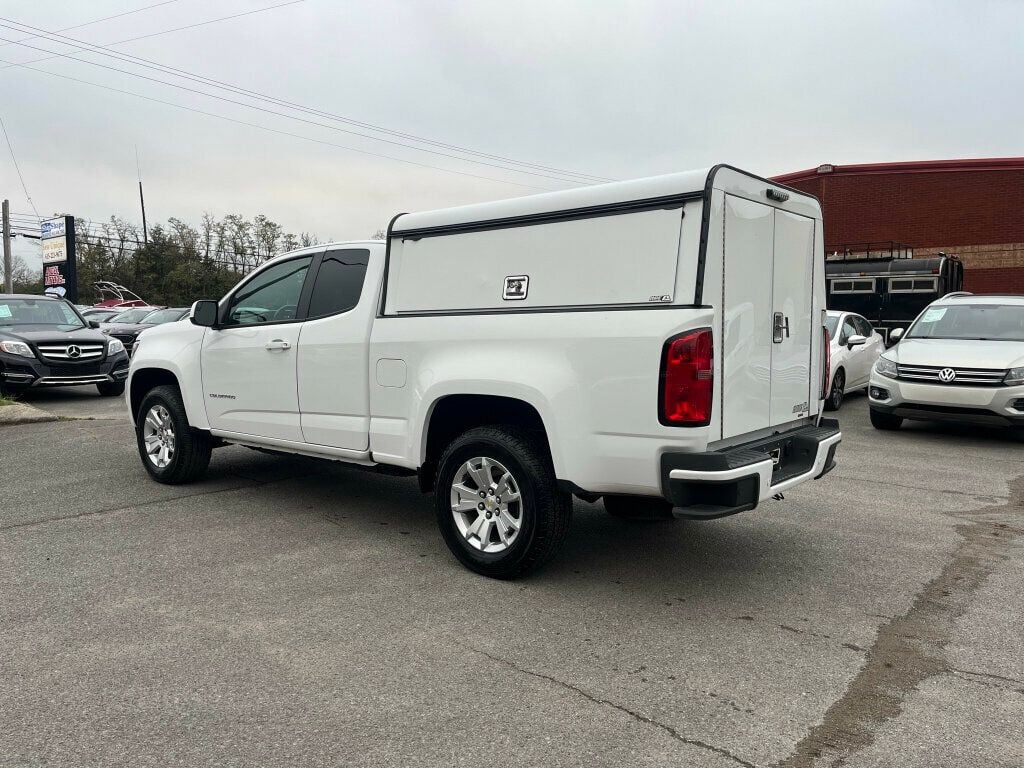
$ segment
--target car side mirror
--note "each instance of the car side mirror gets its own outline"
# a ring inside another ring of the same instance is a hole
[[[848,337],[847,342],[848,349],[851,349],[856,346],[860,346],[866,344],[867,339],[864,335],[855,334]]]
[[[88,322],[89,328],[94,329],[99,329],[100,325],[99,321],[91,320],[86,321]]]
[[[889,335],[889,340],[892,345],[899,341],[902,337],[904,332],[904,328],[896,328],[891,331]]]
[[[214,300],[197,300],[192,306],[190,313],[190,319],[193,324],[204,327],[215,327],[217,323],[219,308],[219,303]]]

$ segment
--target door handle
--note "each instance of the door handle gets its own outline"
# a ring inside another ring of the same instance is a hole
[[[291,346],[289,342],[281,339],[275,339],[265,343],[265,349],[269,351],[280,350],[288,350]]]
[[[782,312],[775,312],[773,318],[773,343],[782,343],[784,339],[790,337],[789,320]]]

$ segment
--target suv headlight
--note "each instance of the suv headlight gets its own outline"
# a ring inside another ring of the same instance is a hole
[[[875,365],[875,372],[882,376],[893,378],[897,378],[898,374],[897,364],[893,361],[883,357],[879,357]]]
[[[18,341],[2,341],[0,344],[0,350],[8,354],[32,358],[34,355],[30,347],[26,343]]]
[[[1009,385],[1017,385],[1024,384],[1024,367],[1017,367],[1009,370],[1004,380],[1004,384]]]
[[[115,338],[111,338],[108,342],[108,348],[107,353],[110,355],[116,354],[125,351],[125,348],[123,344],[120,340]]]

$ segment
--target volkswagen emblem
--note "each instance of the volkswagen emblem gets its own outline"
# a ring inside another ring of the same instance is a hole
[[[944,383],[951,383],[955,381],[956,377],[956,372],[951,368],[944,368],[938,372],[938,376],[939,380]]]
[[[67,348],[67,356],[72,359],[77,359],[81,354],[81,349],[76,345],[71,344]]]

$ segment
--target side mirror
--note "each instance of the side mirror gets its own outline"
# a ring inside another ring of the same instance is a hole
[[[856,346],[860,346],[866,344],[867,339],[864,335],[855,334],[848,337],[847,342],[848,349],[851,349]]]
[[[89,328],[94,329],[99,329],[100,325],[101,324],[97,321],[93,320],[87,320]]]
[[[892,345],[899,341],[902,337],[904,332],[904,328],[896,328],[891,331],[889,335],[889,340]]]
[[[201,300],[194,302],[190,311],[190,319],[193,324],[204,327],[215,327],[217,323],[219,308],[218,302],[214,300]]]

